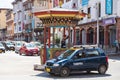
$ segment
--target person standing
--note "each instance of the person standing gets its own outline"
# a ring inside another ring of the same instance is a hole
[[[66,48],[66,43],[64,37],[61,42],[61,48]]]
[[[118,53],[119,49],[119,44],[118,40],[115,40],[115,41],[116,53]]]

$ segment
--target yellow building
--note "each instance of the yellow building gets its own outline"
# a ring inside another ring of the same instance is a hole
[[[14,25],[13,21],[14,17],[13,14],[13,10],[11,9],[9,10],[7,10],[6,15],[6,24],[7,28],[6,26],[7,30],[7,34],[6,35],[7,39],[12,40],[14,39]]]
[[[0,8],[0,40],[5,40],[6,38],[6,11],[9,9],[4,8]]]

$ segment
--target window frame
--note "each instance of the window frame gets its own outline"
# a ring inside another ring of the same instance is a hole
[[[75,55],[73,57],[74,60],[78,60],[81,59],[86,58],[86,54],[83,50],[78,50],[80,51],[77,51]],[[79,58],[75,58],[76,54],[77,55],[80,54],[81,54],[81,57]],[[82,57],[82,53],[84,53],[85,55],[85,57]]]
[[[86,57],[92,57],[96,57],[100,55],[99,51],[96,49],[88,49],[84,52],[86,53]],[[95,51],[98,53],[96,54],[88,54],[88,52],[92,52]],[[90,56],[90,55],[91,55],[92,56]]]

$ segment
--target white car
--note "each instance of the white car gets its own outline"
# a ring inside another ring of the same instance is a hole
[[[16,41],[15,46],[15,53],[19,53],[19,49],[20,49],[22,45],[23,47],[23,44],[27,43],[24,41]]]
[[[40,49],[41,49],[43,45],[39,42],[37,41],[33,42],[29,42],[31,43],[38,47]]]

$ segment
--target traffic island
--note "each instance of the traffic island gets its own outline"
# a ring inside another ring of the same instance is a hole
[[[35,64],[34,66],[34,70],[37,71],[44,71],[44,65]]]

